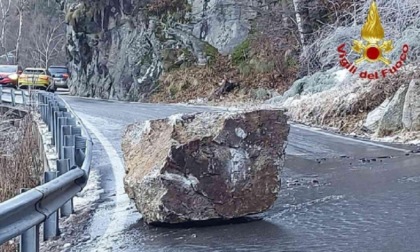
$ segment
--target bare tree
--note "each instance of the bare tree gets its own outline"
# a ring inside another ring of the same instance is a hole
[[[32,49],[30,52],[33,61],[38,62],[39,66],[47,68],[52,60],[59,56],[62,51],[64,44],[64,40],[65,38],[63,30],[64,28],[64,21],[52,26],[48,23],[44,23],[48,20],[44,20],[42,21],[38,21],[37,27],[32,34]]]
[[[16,41],[15,58],[15,64],[18,64],[20,59],[20,46],[21,42],[22,34],[23,21],[24,13],[28,5],[28,0],[17,0],[16,7],[18,14],[19,18],[18,33]]]
[[[322,23],[322,19],[326,18],[323,15],[324,8],[320,1],[321,0],[293,0],[294,5],[297,24],[301,39],[301,42],[304,47],[310,44],[314,41],[315,33],[318,25],[319,27]]]
[[[7,28],[10,23],[8,19],[10,15],[11,5],[11,0],[0,0],[0,46],[1,52],[6,58],[8,63],[9,59],[8,58],[8,50],[6,47],[6,34]]]

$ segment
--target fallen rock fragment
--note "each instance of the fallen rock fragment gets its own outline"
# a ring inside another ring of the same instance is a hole
[[[379,123],[378,132],[378,136],[387,136],[403,128],[402,118],[403,114],[404,105],[408,87],[407,85],[402,85],[391,100],[386,107],[381,120]]]
[[[405,99],[404,107],[403,112],[402,119],[405,129],[412,131],[420,131],[420,80],[412,80],[409,85]]]
[[[280,187],[280,173],[282,169],[289,130],[287,119],[282,110],[262,110],[253,112],[235,113],[205,113],[189,115],[178,115],[165,119],[130,125],[124,134],[122,146],[127,173],[125,180],[125,190],[135,202],[137,208],[142,214],[145,221],[150,224],[166,223],[170,224],[218,219],[230,219],[263,212],[270,208],[277,198]]]
[[[390,101],[389,99],[386,99],[382,104],[371,112],[369,113],[363,126],[363,130],[369,133],[375,133],[380,123],[383,118]]]

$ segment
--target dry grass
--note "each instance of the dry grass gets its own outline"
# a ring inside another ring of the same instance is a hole
[[[266,99],[271,97],[260,97],[260,93],[269,93],[274,92],[282,93],[288,89],[294,81],[298,68],[297,62],[292,57],[288,57],[287,52],[277,46],[275,42],[266,37],[259,36],[249,41],[245,41],[246,47],[243,51],[248,50],[243,57],[238,57],[235,53],[231,56],[224,56],[218,55],[211,64],[204,66],[195,66],[176,69],[164,73],[160,79],[160,86],[150,97],[150,102],[186,102],[199,98],[206,98],[217,102],[219,100],[224,98],[233,99],[237,102],[253,99]],[[219,88],[224,79],[241,86],[226,97],[215,97],[211,95]]]
[[[37,127],[32,118],[32,114],[27,114],[24,118],[20,118],[10,110],[4,114],[0,114],[0,203],[19,194],[21,188],[32,188],[40,184],[40,177],[43,171],[40,157]],[[0,251],[16,251],[15,244],[9,244],[4,246],[0,246]]]
[[[237,73],[236,69],[229,67],[229,63],[227,59],[219,56],[214,64],[205,66],[195,66],[187,68],[180,68],[164,74],[160,79],[160,87],[150,98],[150,102],[182,102],[197,98],[198,97],[209,97],[222,81],[225,75],[230,79],[238,74]]]

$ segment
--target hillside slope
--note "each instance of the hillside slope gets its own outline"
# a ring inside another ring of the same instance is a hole
[[[109,99],[140,101],[149,100],[150,96],[156,94],[154,101],[181,101],[199,95],[208,96],[217,88],[219,83],[226,79],[235,78],[235,82],[247,75],[256,88],[260,83],[256,76],[251,76],[257,68],[259,77],[266,78],[266,86],[271,85],[275,88],[277,81],[270,81],[270,76],[273,80],[284,78],[280,75],[274,76],[277,71],[273,61],[262,60],[250,62],[251,45],[256,43],[249,39],[255,27],[255,19],[270,10],[266,2],[254,0],[227,1],[215,0],[138,1],[118,0],[103,1],[99,0],[91,1],[62,1],[66,11],[66,21],[68,25],[67,44],[67,53],[72,71],[71,93],[76,95]]]

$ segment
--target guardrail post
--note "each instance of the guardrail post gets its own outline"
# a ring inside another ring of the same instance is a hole
[[[65,141],[66,137],[71,135],[71,130],[72,126],[64,125],[61,128],[61,138],[60,140],[62,148],[60,149],[60,153],[58,153],[59,159],[65,158],[64,157],[64,148],[62,147],[69,146],[74,146],[74,144],[70,145],[70,144],[67,145]]]
[[[70,169],[75,166],[75,147],[73,146],[66,146],[64,147],[63,148],[63,158],[69,160],[69,169]]]
[[[11,100],[12,106],[16,106],[15,97],[15,90],[13,89],[11,89]]]
[[[37,225],[33,227],[24,232],[20,237],[19,251],[22,252],[39,252],[39,225]],[[22,193],[28,190],[29,189],[21,189],[21,193]]]
[[[63,145],[63,126],[65,126],[67,122],[67,118],[65,117],[60,117],[59,116],[57,125],[56,144],[56,150],[59,156],[59,158],[61,158],[60,155]]]
[[[37,95],[37,99],[39,103],[42,103],[42,93],[38,93]]]
[[[41,119],[45,122],[47,115],[47,111],[46,113],[47,108],[47,104],[39,104],[39,108],[41,116]]]
[[[22,101],[24,106],[28,105],[26,104],[26,100],[27,102],[25,92],[22,90],[21,89]]]
[[[48,113],[48,117],[47,121],[48,119],[47,125],[48,123],[48,130],[51,132],[53,132],[54,119],[54,115],[56,110],[55,109],[52,101],[50,100],[49,99],[48,105],[49,109]]]
[[[76,136],[80,136],[82,135],[82,131],[80,127],[74,127],[73,125],[72,129],[72,133],[71,134]]]
[[[53,135],[52,140],[52,144],[57,147],[58,141],[57,142],[58,136],[58,128],[59,130],[58,123],[58,118],[63,116],[61,111],[59,111],[58,107],[55,106],[54,109],[53,124],[52,131]]]
[[[68,159],[59,159],[61,160],[57,160],[56,165],[57,163],[57,169],[59,173],[58,175],[60,176],[64,174],[70,170],[70,160]],[[60,215],[61,217],[65,217],[69,216],[74,213],[73,208],[73,199],[71,199],[63,205],[60,209]]]
[[[37,103],[40,104],[44,104],[46,103],[42,101],[42,99],[43,101],[42,96],[40,92],[37,96]]]
[[[64,146],[75,146],[76,142],[76,136],[72,135],[65,135],[64,138]],[[71,130],[71,125],[70,128]]]
[[[45,105],[44,114],[45,112],[44,119],[44,123],[47,125],[49,132],[50,130],[49,120],[50,116],[50,108],[48,103],[44,103]]]
[[[83,137],[79,136],[75,136],[75,146],[76,152],[75,161],[77,166],[80,167],[81,167],[84,161],[85,157],[85,152],[87,143],[87,139]]]
[[[45,220],[44,225],[44,241],[51,239],[58,236],[60,232],[59,229],[59,220],[58,211],[56,211]],[[44,183],[47,183],[57,178],[57,172],[45,172],[44,175]]]

